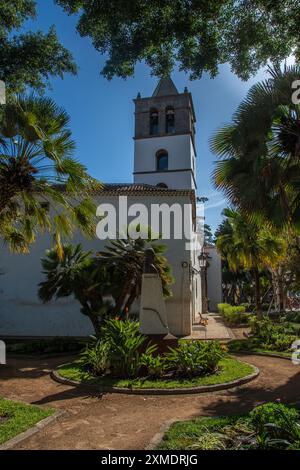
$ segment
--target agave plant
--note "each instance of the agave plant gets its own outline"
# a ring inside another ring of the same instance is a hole
[[[53,232],[57,246],[61,247],[61,237],[71,235],[75,227],[79,227],[85,234],[90,235],[94,232],[94,222],[95,208],[90,199],[90,194],[97,184],[87,173],[85,167],[72,157],[76,146],[71,137],[69,126],[69,117],[65,111],[48,98],[31,96],[14,96],[4,108],[3,116],[0,122],[0,235],[9,245],[13,251],[26,252],[29,246],[35,239],[38,231],[48,230]]]

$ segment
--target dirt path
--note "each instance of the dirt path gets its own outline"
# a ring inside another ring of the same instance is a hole
[[[20,449],[143,449],[157,432],[164,422],[174,418],[180,420],[199,415],[218,415],[243,412],[264,401],[280,399],[284,402],[299,402],[300,378],[300,366],[295,366],[289,361],[279,359],[256,356],[248,356],[244,359],[258,366],[261,371],[260,376],[251,383],[235,389],[207,394],[156,397],[109,394],[92,396],[81,390],[53,382],[48,372],[62,362],[67,362],[68,357],[43,360],[21,359],[11,359],[5,367],[0,366],[0,396],[54,408],[64,409],[66,413],[55,423],[19,446]]]

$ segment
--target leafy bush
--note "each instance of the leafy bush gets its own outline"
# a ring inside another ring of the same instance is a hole
[[[224,313],[224,309],[227,307],[230,307],[230,304],[224,303],[220,303],[217,305],[218,311],[221,315]]]
[[[239,314],[245,313],[246,311],[246,310],[245,306],[239,305],[241,306],[229,306],[224,308],[224,314],[226,314],[226,312],[234,313]]]
[[[284,316],[284,320],[290,322],[295,323],[299,323],[300,325],[300,311],[292,311],[294,312],[289,312]]]
[[[85,351],[81,353],[80,360],[80,364],[94,375],[102,375],[106,373],[110,367],[109,352],[109,345],[106,341],[99,340],[92,346],[88,346]]]
[[[244,324],[248,324],[250,319],[252,315],[253,314],[245,313],[245,307],[241,306],[236,306],[238,307],[226,307],[224,310],[223,316],[226,322],[233,326],[236,326]]]
[[[263,348],[268,350],[283,351],[288,351],[291,347],[292,343],[297,339],[294,328],[292,326],[282,323],[275,324],[267,316],[260,320],[255,317],[250,320],[251,328],[251,332],[254,336],[257,345]]]
[[[141,348],[144,344],[147,338],[139,332],[139,323],[128,320],[124,321],[116,320],[107,320],[102,330],[103,340],[108,346],[108,354],[110,365],[111,374],[114,376],[128,378],[137,376],[140,368],[140,364]],[[147,354],[152,354],[156,349],[156,345],[148,346],[145,352]]]
[[[66,338],[54,337],[56,338],[43,339],[39,339],[24,341],[19,341],[17,342],[10,340],[7,343],[7,351],[16,354],[29,354],[33,353],[41,354],[45,353],[46,354],[56,353],[73,352],[81,351],[85,346],[86,341],[82,340],[78,340],[74,338]]]
[[[147,375],[152,378],[155,379],[161,378],[166,370],[166,362],[163,357],[159,355],[155,356],[152,355],[154,354],[145,353],[141,355],[140,361],[140,365],[145,367],[147,372]]]
[[[285,448],[294,447],[299,449],[300,439],[300,427],[298,421],[298,411],[279,403],[268,403],[257,407],[249,413],[250,420],[257,434],[256,441],[258,447],[263,448],[281,447]]]
[[[214,341],[206,342],[194,340],[194,341],[181,340],[177,348],[169,348],[170,352],[165,355],[168,369],[174,370],[176,375],[183,377],[191,377],[215,372],[219,362],[225,354],[221,347],[220,343]]]

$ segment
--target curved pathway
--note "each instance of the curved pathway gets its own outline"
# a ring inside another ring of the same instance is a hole
[[[59,409],[64,409],[65,413],[59,420],[19,445],[18,449],[143,449],[158,431],[163,423],[172,419],[182,420],[200,415],[212,416],[244,412],[256,405],[266,401],[299,402],[300,378],[300,366],[296,366],[286,360],[257,356],[244,356],[245,360],[257,366],[261,372],[260,376],[249,384],[233,389],[206,394],[170,396],[140,396],[113,394],[107,394],[91,396],[86,391],[53,382],[48,372],[63,362],[67,362],[71,358],[32,359],[28,358],[8,359],[8,366],[0,366],[0,396]]]

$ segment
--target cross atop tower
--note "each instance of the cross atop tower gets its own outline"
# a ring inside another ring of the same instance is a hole
[[[135,132],[134,183],[145,183],[173,189],[196,189],[195,164],[196,153],[195,146],[195,124],[196,120],[194,110],[192,97],[186,88],[183,93],[179,93],[175,85],[170,77],[165,77],[160,79],[151,97],[143,98],[139,95],[134,101],[135,105]]]

